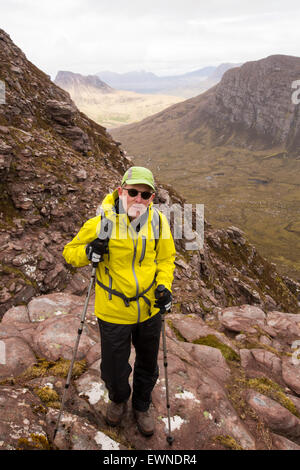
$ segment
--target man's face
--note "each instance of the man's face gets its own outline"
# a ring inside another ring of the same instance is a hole
[[[121,200],[124,208],[130,218],[134,219],[141,216],[145,211],[146,213],[147,208],[153,200],[155,196],[155,194],[150,186],[143,184],[129,185],[131,184],[125,184],[125,187],[118,187],[118,193]],[[128,192],[129,189],[134,189],[138,191],[138,194],[135,196],[131,196]],[[152,193],[149,199],[143,199],[142,194],[140,194],[144,192]]]

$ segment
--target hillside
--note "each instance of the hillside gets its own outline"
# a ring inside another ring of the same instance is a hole
[[[94,75],[85,76],[69,72],[59,71],[55,79],[54,83],[69,93],[72,99],[77,104],[78,108],[97,123],[108,128],[113,128],[121,125],[139,121],[168,107],[173,104],[180,102],[182,98],[175,96],[161,95],[163,94],[151,95],[136,93],[131,91],[117,90],[109,86]]]
[[[198,96],[173,106],[134,125],[126,126],[111,131],[112,135],[122,143],[124,149],[140,163],[145,162],[158,174],[175,187],[191,202],[204,202],[207,216],[215,226],[224,227],[231,223],[243,228],[252,241],[285,272],[300,279],[299,254],[300,250],[299,233],[299,167],[300,121],[299,106],[292,102],[292,84],[300,75],[300,58],[287,56],[271,56],[259,61],[253,61],[227,71],[218,85]]]

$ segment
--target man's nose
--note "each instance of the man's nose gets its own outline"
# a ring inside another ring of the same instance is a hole
[[[142,200],[141,194],[139,191],[135,199],[136,201],[136,202],[140,203]]]

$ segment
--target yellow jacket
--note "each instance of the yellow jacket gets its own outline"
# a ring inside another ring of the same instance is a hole
[[[160,212],[160,232],[159,239],[155,243],[155,235],[151,221],[155,210],[151,202],[139,231],[135,230],[126,213],[118,213],[115,204],[119,194],[116,189],[113,193],[107,195],[102,204],[105,216],[113,222],[113,228],[108,247],[108,254],[104,255],[96,270],[95,303],[95,315],[105,321],[114,323],[131,324],[143,322],[160,311],[154,307],[155,298],[154,293],[156,286],[163,283],[170,291],[172,287],[175,255],[175,246],[166,216]],[[86,245],[98,237],[101,226],[101,215],[88,220],[82,227],[72,241],[65,245],[63,253],[66,262],[76,267],[86,266],[90,263],[86,254]],[[129,302],[127,307],[122,298],[107,291],[99,285],[99,282],[108,288],[123,294],[128,298],[134,297],[151,287],[143,296]]]

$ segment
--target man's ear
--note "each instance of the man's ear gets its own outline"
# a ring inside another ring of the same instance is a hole
[[[118,195],[121,196],[122,194],[122,188],[120,185],[117,189],[118,191]]]

